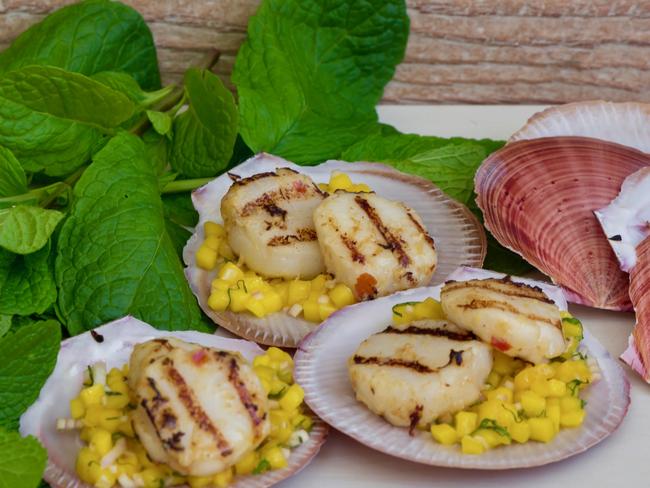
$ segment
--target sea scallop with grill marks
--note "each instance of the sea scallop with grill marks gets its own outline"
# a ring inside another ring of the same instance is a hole
[[[267,172],[236,180],[221,201],[221,212],[231,248],[251,269],[267,277],[300,278],[310,279],[323,271],[323,261],[317,241],[312,216],[315,208],[322,202],[324,195],[309,177],[287,168],[279,168],[273,172]]]
[[[337,192],[325,199],[314,211],[314,223],[327,270],[352,289],[359,300],[384,296],[397,291],[422,286],[429,283],[436,269],[437,255],[434,242],[417,214],[403,203],[389,200],[372,193],[359,193]]]
[[[246,453],[256,448],[269,433],[268,402],[260,380],[239,353],[214,349],[172,338],[162,338],[136,345],[131,356],[129,383],[136,395],[137,407],[132,413],[133,427],[150,456],[156,462],[167,464],[180,473],[198,476],[214,474],[234,464]]]
[[[483,386],[492,366],[492,353],[489,346],[478,341],[473,334],[445,321],[422,320],[402,325],[393,325],[365,340],[348,360],[349,375],[357,399],[375,413],[382,416],[393,425],[412,428],[426,426],[442,415],[460,410],[478,400]]]
[[[441,291],[441,304],[446,317],[465,329],[471,331],[484,341],[508,355],[521,358],[536,364],[545,362],[563,353],[566,347],[561,328],[561,317],[559,308],[540,288],[512,281],[509,277],[499,279],[494,278],[446,282]]]

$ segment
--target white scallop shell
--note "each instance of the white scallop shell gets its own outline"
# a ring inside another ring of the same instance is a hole
[[[299,166],[281,158],[262,153],[233,168],[230,173],[243,177],[287,167],[311,177],[317,183],[328,183],[332,171],[343,171],[350,175],[354,183],[366,183],[381,196],[393,200],[402,201],[418,213],[435,242],[438,258],[438,265],[431,284],[439,283],[453,270],[462,265],[481,267],[486,251],[486,239],[482,226],[466,207],[448,197],[430,182],[418,177],[405,174],[379,163],[329,161],[314,167]],[[238,335],[262,344],[284,347],[295,347],[305,336],[316,328],[317,324],[281,312],[262,318],[257,318],[248,313],[216,312],[208,307],[207,302],[215,272],[206,271],[196,266],[195,255],[204,239],[203,225],[206,221],[223,222],[220,213],[220,201],[233,183],[228,174],[224,174],[193,192],[192,199],[200,218],[194,233],[183,250],[186,276],[202,310],[217,324]]]
[[[591,359],[596,361],[602,378],[588,387],[582,395],[587,402],[587,416],[581,428],[562,430],[550,444],[532,442],[498,447],[478,456],[463,455],[458,446],[444,446],[433,441],[429,433],[418,432],[411,438],[407,429],[393,426],[371,412],[355,398],[348,376],[347,360],[362,341],[372,334],[381,331],[391,322],[392,306],[407,301],[419,301],[431,296],[438,300],[441,286],[410,290],[348,307],[333,314],[313,333],[300,344],[295,357],[295,376],[305,391],[305,400],[312,410],[330,425],[373,449],[404,459],[430,465],[474,469],[505,469],[537,466],[557,461],[582,452],[601,441],[615,430],[624,418],[629,404],[629,383],[621,367],[608,353],[598,341],[585,330],[583,347]],[[504,276],[487,271],[462,269],[451,275],[451,279],[460,280]],[[544,284],[544,290],[562,309],[567,307],[560,289]],[[537,286],[542,284],[513,278]]]
[[[69,401],[79,393],[87,366],[103,361],[108,369],[121,366],[128,362],[134,345],[156,338],[171,337],[220,349],[240,352],[249,361],[264,351],[257,345],[248,341],[233,339],[192,331],[171,332],[158,330],[143,322],[129,316],[109,323],[94,330],[104,338],[100,344],[89,332],[73,337],[62,342],[55,369],[42,389],[39,398],[22,416],[20,422],[21,435],[33,435],[39,439],[48,452],[48,462],[43,478],[54,488],[93,488],[77,479],[74,468],[76,456],[83,444],[75,431],[59,432],[56,428],[57,418],[69,418]],[[317,453],[327,437],[328,427],[314,416],[315,423],[308,441],[292,451],[286,468],[259,475],[238,478],[231,486],[235,488],[265,488],[293,475],[309,463]]]

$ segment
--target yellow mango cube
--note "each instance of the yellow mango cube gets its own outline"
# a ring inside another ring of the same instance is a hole
[[[527,420],[530,427],[530,439],[533,440],[546,443],[550,442],[555,436],[556,432],[553,423],[552,419],[545,417],[540,417],[536,418],[531,418]]]
[[[221,238],[213,235],[214,236],[207,236],[203,242],[201,246],[202,247],[206,247],[213,251],[216,257],[221,243]]]
[[[217,276],[231,285],[235,284],[239,281],[244,279],[244,272],[235,264],[231,262],[227,262],[220,268]]]
[[[456,443],[458,439],[457,433],[454,428],[447,424],[435,424],[430,426],[430,431],[434,439],[439,443],[445,445],[451,445]]]
[[[196,262],[197,266],[203,269],[208,270],[213,270],[216,266],[218,258],[217,252],[209,247],[204,243],[199,247],[199,248],[196,254]]]
[[[91,450],[98,454],[100,458],[109,452],[113,447],[112,437],[110,432],[104,429],[96,428],[92,433],[89,442],[89,446]]]
[[[547,405],[546,416],[552,421],[555,433],[557,434],[560,429],[560,424],[561,410],[559,405]]]
[[[70,401],[70,407],[71,417],[74,419],[78,419],[82,418],[85,414],[85,405],[81,398],[77,397]]]
[[[338,309],[334,306],[329,304],[323,304],[319,303],[319,315],[320,321],[324,321],[326,319],[333,313]]]
[[[242,312],[246,310],[248,301],[250,299],[250,295],[242,288],[238,288],[236,289],[231,289],[229,293],[230,299],[230,303],[229,308],[234,312]]]
[[[502,386],[486,392],[485,394],[488,400],[496,400],[508,403],[512,403],[513,399],[513,391],[507,388]]]
[[[246,301],[245,306],[246,310],[250,312],[255,316],[259,318],[264,317],[267,313],[262,298],[251,297]]]
[[[340,172],[333,172],[330,177],[329,186],[328,191],[332,193],[338,190],[346,190],[350,188],[353,184],[350,178],[347,174]]]
[[[463,436],[471,434],[476,428],[478,423],[478,414],[474,412],[464,411],[460,411],[456,413],[454,418],[455,422],[455,427],[458,435],[461,439]]]
[[[229,294],[228,290],[213,290],[208,299],[208,305],[212,310],[217,311],[223,311],[227,310],[231,300]]]
[[[465,435],[461,441],[461,449],[464,454],[471,454],[475,455],[482,454],[486,449],[484,442],[469,435]]]
[[[349,305],[354,304],[356,301],[353,293],[351,289],[344,284],[340,283],[330,290],[328,294],[333,304],[338,308],[342,308]]]
[[[502,379],[500,374],[493,370],[489,373],[489,374],[486,380],[486,383],[491,386],[489,387],[495,388],[501,383],[501,379]]]
[[[279,401],[280,405],[284,411],[292,411],[298,407],[303,402],[304,398],[304,391],[296,382],[290,386],[288,390]]]
[[[586,415],[586,411],[582,409],[581,410],[577,410],[566,412],[561,413],[560,418],[560,426],[565,427],[571,428],[580,426],[583,422]]]
[[[83,388],[80,392],[79,397],[83,403],[86,408],[92,405],[97,405],[101,404],[104,396],[104,386],[99,384],[98,384]]]
[[[212,485],[213,481],[213,477],[209,476],[204,476],[200,477],[194,476],[189,476],[187,480],[190,488],[206,488]]]
[[[532,417],[536,417],[542,414],[546,407],[546,402],[545,398],[532,391],[529,390],[522,392],[520,401],[523,409],[527,416]]]
[[[283,307],[288,304],[288,296],[289,282],[283,281],[282,282],[274,283],[272,285],[273,290],[277,293],[281,300],[282,306]]]
[[[306,320],[312,322],[318,323],[321,321],[320,316],[320,305],[317,301],[313,300],[308,300],[303,303],[303,315]]]
[[[264,457],[269,463],[272,469],[280,469],[286,467],[288,463],[281,449],[277,446],[270,449],[264,451]]]
[[[105,400],[105,406],[110,409],[120,410],[124,408],[129,404],[130,400],[129,396],[123,393],[119,392],[107,392]]]
[[[243,475],[250,474],[257,466],[259,462],[259,456],[256,451],[252,451],[247,454],[240,459],[235,465],[235,471],[237,475]]]
[[[215,475],[213,481],[215,485],[219,488],[226,488],[231,482],[233,478],[233,469],[229,468]]]
[[[526,420],[520,422],[511,424],[508,428],[510,434],[512,439],[513,440],[519,443],[524,443],[528,441],[530,437],[530,427]]]
[[[500,445],[509,445],[511,442],[511,438],[507,435],[503,435],[503,434],[491,429],[481,429],[473,435],[474,437],[478,437],[482,439],[486,442],[488,446],[492,448],[496,447]]]
[[[311,290],[311,282],[302,280],[294,280],[289,282],[288,291],[288,304],[289,306],[293,305],[297,303],[303,303],[309,297]]]
[[[221,241],[218,252],[220,256],[229,261],[233,261],[237,258],[236,257],[230,246],[226,240],[225,239]]]
[[[582,410],[582,402],[580,398],[572,396],[566,396],[561,398],[560,399],[560,407],[562,413],[565,413]]]

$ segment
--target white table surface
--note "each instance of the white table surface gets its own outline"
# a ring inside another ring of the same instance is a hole
[[[315,488],[440,487],[509,487],[590,488],[623,486],[627,488],[650,487],[650,387],[625,367],[631,382],[631,407],[620,428],[601,443],[584,453],[558,463],[536,468],[505,471],[475,471],[432,467],[404,461],[376,452],[333,430],[328,441],[314,461],[299,474],[280,484],[280,488]],[[428,135],[506,138],[523,124],[527,118],[542,107],[536,106],[380,106],[379,111],[381,120],[393,125],[402,131]],[[606,312],[573,305],[570,310],[605,346],[615,358],[624,350],[634,322],[634,314]]]

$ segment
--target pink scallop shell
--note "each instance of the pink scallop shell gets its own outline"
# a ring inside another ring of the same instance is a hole
[[[445,446],[435,443],[428,433],[419,432],[411,438],[406,428],[395,427],[372,413],[356,399],[348,378],[347,361],[362,341],[372,334],[382,330],[391,322],[392,307],[400,302],[420,300],[430,297],[438,298],[441,286],[436,286],[405,291],[369,302],[354,305],[333,314],[324,324],[301,343],[295,357],[295,376],[305,390],[305,400],[315,413],[332,426],[369,447],[393,456],[424,464],[457,468],[497,470],[538,466],[561,460],[584,451],[606,438],[619,426],[627,412],[630,400],[629,393],[630,385],[621,367],[594,337],[586,330],[583,348],[595,362],[591,367],[598,368],[602,378],[585,391],[587,418],[581,428],[562,430],[550,444],[533,443],[514,444],[489,451],[479,456],[463,455],[457,446]],[[457,280],[504,276],[490,271],[462,269],[450,277]],[[539,286],[561,305],[564,301],[561,291],[546,284],[524,281]]]
[[[629,310],[628,279],[619,267],[614,254],[595,217],[593,211],[609,203],[616,195],[625,177],[640,168],[650,164],[650,156],[628,147],[604,141],[579,137],[550,137],[511,143],[487,158],[480,167],[475,177],[476,200],[484,215],[486,227],[502,245],[518,253],[534,266],[552,278],[554,282],[563,287],[570,301],[594,307],[615,310]]]
[[[533,115],[521,129],[511,136],[509,142],[547,137],[562,136],[578,136],[599,139],[624,145],[635,148],[643,152],[650,153],[650,104],[631,102],[618,103],[596,100],[570,103],[551,107]]]
[[[233,339],[192,331],[171,332],[158,330],[132,317],[128,316],[101,326],[93,331],[103,337],[103,342],[98,343],[89,332],[71,338],[63,341],[55,369],[41,391],[39,398],[21,417],[20,428],[21,435],[32,435],[38,438],[48,451],[48,462],[43,478],[54,488],[93,488],[76,477],[74,466],[76,455],[82,444],[76,432],[58,432],[55,427],[57,418],[69,418],[69,401],[77,395],[82,383],[86,367],[100,361],[106,362],[108,368],[120,367],[128,361],[134,345],[151,339],[170,336],[216,348],[240,352],[249,361],[264,351],[258,346],[248,341]],[[329,427],[314,416],[314,426],[308,441],[292,451],[286,468],[254,476],[241,477],[230,486],[234,488],[264,488],[272,486],[300,471],[315,457],[327,437]]]
[[[621,268],[629,273],[630,284],[629,289],[630,297],[636,313],[636,325],[629,339],[629,346],[620,358],[642,376],[646,382],[650,382],[650,228],[647,224],[650,220],[650,168],[646,167],[627,177],[623,183],[619,195],[607,206],[594,212],[620,263]]]
[[[317,183],[328,182],[332,171],[343,171],[349,174],[355,183],[366,183],[380,195],[390,199],[402,201],[418,213],[435,242],[438,253],[438,266],[431,283],[439,283],[447,274],[460,265],[482,266],[486,250],[486,238],[482,227],[472,213],[463,205],[449,198],[429,181],[415,176],[404,174],[385,165],[376,163],[331,161],[312,167],[299,166],[280,158],[262,153],[232,169],[229,173],[244,177],[263,172],[275,171],[278,167],[287,167],[307,175]],[[202,310],[217,324],[237,335],[262,344],[288,348],[293,348],[308,334],[318,326],[301,318],[294,318],[285,313],[278,313],[262,318],[257,318],[248,313],[216,312],[207,305],[211,282],[215,275],[196,266],[195,255],[204,238],[203,225],[207,220],[221,223],[220,202],[232,183],[228,175],[224,174],[194,192],[192,198],[199,215],[199,221],[194,233],[184,248],[183,256],[186,267],[185,274]]]

